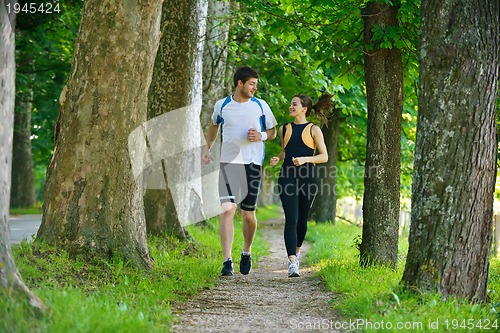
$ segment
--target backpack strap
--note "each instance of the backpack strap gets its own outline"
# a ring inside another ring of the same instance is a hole
[[[231,96],[227,96],[223,103],[222,104],[220,109],[219,114],[217,117],[216,123],[217,125],[222,124],[224,124],[224,120],[222,116],[222,112],[224,107],[231,101]]]
[[[261,115],[259,120],[260,122],[261,127],[261,131],[265,131],[266,129],[266,119],[261,102],[255,97],[252,97],[250,100],[253,102],[257,103],[261,110]],[[222,125],[224,124],[223,111],[224,107],[229,103],[232,101],[231,96],[227,96],[222,104],[220,109],[219,111],[219,115],[217,115],[216,124],[217,125],[221,124]],[[221,128],[221,136],[222,134],[222,126]]]
[[[261,131],[265,131],[266,129],[266,118],[264,113],[262,104],[261,103],[256,97],[252,97],[250,100],[253,102],[257,103],[261,110],[261,115],[259,120],[260,122],[261,127]]]

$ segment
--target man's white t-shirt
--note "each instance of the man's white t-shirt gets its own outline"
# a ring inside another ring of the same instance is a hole
[[[276,126],[277,122],[268,104],[263,99],[257,99],[261,106],[255,101],[251,99],[246,102],[240,103],[235,101],[231,96],[230,101],[223,106],[221,115],[221,108],[226,98],[220,100],[216,102],[212,116],[212,121],[216,126],[218,123],[218,115],[224,120],[221,124],[222,132],[222,142],[220,162],[224,163],[247,164],[253,163],[261,166],[264,158],[264,141],[252,142],[248,141],[248,129],[253,128],[261,132],[265,131],[261,127],[260,119],[263,112],[266,120],[266,129],[270,129]]]

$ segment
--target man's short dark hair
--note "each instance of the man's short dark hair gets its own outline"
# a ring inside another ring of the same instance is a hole
[[[259,75],[256,70],[253,69],[249,67],[242,67],[238,68],[234,75],[234,84],[235,88],[238,84],[238,81],[241,80],[243,84],[250,78],[254,78],[258,79]]]

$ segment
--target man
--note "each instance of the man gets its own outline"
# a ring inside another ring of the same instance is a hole
[[[234,236],[234,216],[239,203],[243,220],[243,230],[244,242],[240,265],[240,274],[248,274],[251,269],[251,248],[256,230],[257,224],[255,213],[258,193],[260,186],[262,162],[264,158],[264,141],[274,139],[276,135],[275,127],[277,122],[268,105],[265,101],[254,97],[257,87],[259,75],[254,69],[247,67],[241,67],[234,73],[234,81],[235,89],[234,94],[216,102],[207,134],[207,145],[202,157],[203,162],[207,165],[211,160],[210,149],[217,135],[219,127],[221,127],[222,141],[219,176],[219,193],[221,204],[220,232],[221,242],[224,259],[221,276],[233,276],[232,247]]]

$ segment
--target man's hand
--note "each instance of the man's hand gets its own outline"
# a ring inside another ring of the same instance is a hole
[[[270,165],[273,166],[277,165],[280,160],[279,157],[274,156],[274,158],[273,156],[270,160]]]
[[[211,156],[210,150],[207,148],[206,147],[202,155],[202,162],[206,165],[210,163],[212,159]]]
[[[262,140],[262,135],[260,132],[253,128],[250,128],[248,131],[248,140],[251,142],[257,142]]]

